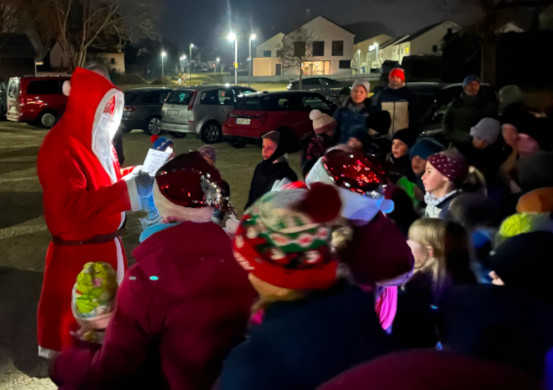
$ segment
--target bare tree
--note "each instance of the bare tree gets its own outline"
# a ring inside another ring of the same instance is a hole
[[[27,0],[31,4],[30,11],[40,34],[52,39],[58,43],[65,58],[72,68],[84,65],[89,47],[101,36],[112,36],[117,37],[120,47],[124,41],[140,35],[145,36],[151,36],[155,34],[154,28],[155,19],[159,17],[159,9],[155,0]]]
[[[299,88],[302,88],[303,67],[304,63],[313,60],[313,43],[317,40],[312,31],[304,27],[300,27],[300,28],[285,36],[284,37],[281,44],[277,48],[277,55],[281,59],[283,70],[290,69],[297,69],[299,73]]]
[[[19,1],[15,0],[0,0],[0,33],[6,33],[15,32],[19,30],[20,26],[20,19],[23,10]]]

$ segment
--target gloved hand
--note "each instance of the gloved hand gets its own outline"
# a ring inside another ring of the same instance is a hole
[[[140,171],[134,178],[139,196],[143,198],[149,197],[152,193],[153,186],[154,182],[154,178],[147,173]]]

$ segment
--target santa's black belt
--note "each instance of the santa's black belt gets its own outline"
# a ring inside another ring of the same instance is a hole
[[[53,243],[57,245],[70,246],[84,245],[93,244],[99,244],[109,242],[113,240],[116,237],[120,235],[120,230],[112,233],[101,235],[97,235],[91,238],[85,240],[75,241],[71,241],[62,239],[58,237],[53,236],[52,239]]]

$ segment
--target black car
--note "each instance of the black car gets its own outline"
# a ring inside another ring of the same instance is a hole
[[[124,132],[128,132],[134,129],[141,129],[152,135],[161,133],[161,108],[165,99],[169,93],[170,89],[161,87],[157,88],[150,87],[142,88],[131,89],[124,92],[125,96],[125,105],[121,123],[121,127]]]
[[[302,79],[301,89],[310,92],[318,92],[335,103],[340,101],[341,95],[349,96],[352,81],[340,81],[328,78],[329,77],[310,77]],[[299,80],[294,81],[290,81],[287,87],[288,90],[299,90]]]
[[[7,92],[6,83],[2,80],[0,80],[0,120],[5,120],[6,111],[7,105],[6,106],[7,96]]]

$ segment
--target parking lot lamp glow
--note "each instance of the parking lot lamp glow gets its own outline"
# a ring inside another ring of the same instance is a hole
[[[253,61],[252,56],[252,41],[256,39],[256,34],[251,34],[249,40],[249,73],[248,86],[251,86],[252,66]]]
[[[237,56],[237,36],[234,32],[230,32],[227,37],[228,40],[234,43],[234,49],[235,53],[234,62],[234,76],[235,74],[234,81],[235,86],[237,83],[237,71],[238,67]]]
[[[162,49],[161,56],[161,76],[163,79],[164,75],[164,59],[167,55],[167,53],[163,50]]]

